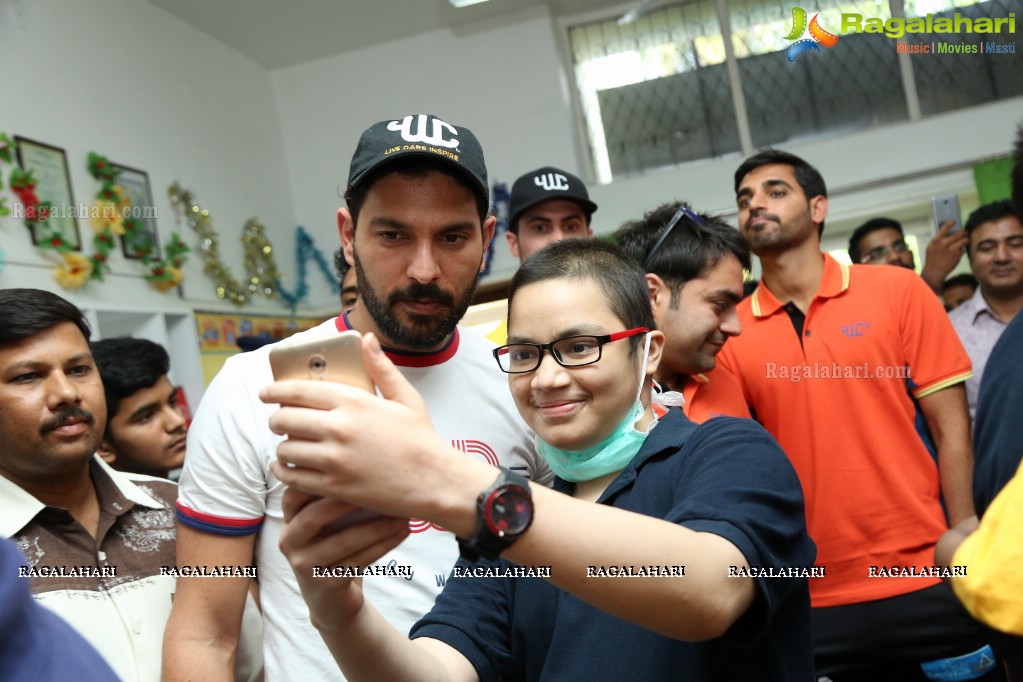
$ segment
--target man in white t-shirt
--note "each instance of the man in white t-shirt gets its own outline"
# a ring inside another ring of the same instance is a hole
[[[353,157],[345,197],[348,207],[338,209],[338,225],[345,257],[356,269],[361,300],[340,316],[292,338],[298,340],[325,338],[349,328],[378,335],[392,360],[423,395],[436,430],[467,455],[516,470],[546,484],[552,476],[535,452],[532,435],[518,416],[502,374],[493,370],[489,342],[456,328],[472,298],[496,220],[488,215],[489,195],[482,149],[471,131],[423,114],[377,123],[364,132]],[[279,408],[259,402],[258,391],[273,382],[268,361],[270,346],[230,358],[206,392],[189,432],[188,453],[178,501],[178,564],[184,566],[257,566],[264,617],[264,651],[266,680],[342,680],[333,659],[313,627],[292,570],[278,548],[283,487],[268,468],[283,437],[271,433],[267,420]],[[165,641],[164,680],[229,680],[234,665],[235,647],[247,580],[235,578],[192,580],[181,578]],[[459,553],[451,532],[411,519],[411,537],[377,563],[379,574],[365,578],[365,588],[391,623],[404,630],[430,609]]]

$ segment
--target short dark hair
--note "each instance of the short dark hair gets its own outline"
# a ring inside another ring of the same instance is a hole
[[[347,261],[344,255],[343,247],[336,250],[333,257],[334,266],[338,276],[339,281],[343,281],[351,266]]]
[[[357,225],[358,217],[370,188],[381,178],[392,173],[397,173],[408,179],[424,178],[434,173],[438,173],[451,178],[472,192],[476,202],[482,229],[490,208],[487,200],[475,186],[462,174],[454,170],[450,163],[428,156],[403,156],[390,163],[383,164],[375,168],[359,181],[358,185],[347,190],[344,197],[352,217],[353,226]]]
[[[969,286],[975,291],[979,283],[975,276],[969,273],[961,273],[945,280],[942,284],[941,289],[941,293],[945,293],[947,289],[957,286]]]
[[[97,340],[91,344],[93,358],[103,382],[107,406],[108,422],[117,412],[121,402],[141,390],[154,386],[158,380],[169,373],[170,361],[167,351],[159,344],[143,338],[120,337],[109,339]]]
[[[982,225],[988,222],[1000,220],[1005,217],[1017,215],[1011,200],[1006,199],[989,203],[981,206],[969,214],[964,226],[965,231],[970,237],[970,241],[967,242],[967,254],[971,256],[970,245],[972,238],[972,233]]]
[[[861,246],[861,242],[863,238],[872,232],[881,229],[889,228],[897,230],[900,235],[904,236],[904,232],[900,223],[893,219],[885,217],[878,217],[869,220],[857,228],[852,234],[849,241],[848,253],[853,263],[860,263],[863,256]]]
[[[80,330],[86,340],[90,339],[91,331],[87,320],[79,308],[65,299],[48,291],[29,288],[0,289],[0,347],[11,345],[36,335],[64,322],[71,322]]]
[[[708,214],[698,214],[705,224],[701,225],[684,215],[661,244],[646,267],[647,272],[659,275],[671,289],[671,306],[676,306],[679,294],[683,286],[690,281],[702,277],[726,255],[733,255],[746,271],[752,270],[749,246],[738,230],[716,216]],[[642,219],[626,222],[611,236],[615,243],[638,263],[644,263],[667,225],[682,206],[689,206],[683,202],[665,203],[643,215]]]
[[[759,152],[745,160],[735,172],[734,181],[734,192],[738,193],[743,178],[749,173],[762,166],[777,164],[789,165],[793,168],[795,177],[808,201],[817,196],[827,197],[827,190],[825,182],[822,176],[816,168],[798,156],[781,150],[769,148]],[[823,233],[824,225],[823,220],[819,227],[819,235]]]
[[[589,279],[597,283],[609,308],[623,323],[627,329],[642,327],[655,330],[655,324],[645,274],[639,264],[615,245],[603,239],[568,239],[549,244],[529,257],[520,267],[512,279],[508,294],[509,314],[517,290],[529,284],[556,279]],[[643,337],[637,336],[631,339],[631,353],[635,351]]]

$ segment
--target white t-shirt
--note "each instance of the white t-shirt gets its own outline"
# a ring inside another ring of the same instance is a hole
[[[258,532],[255,549],[264,619],[264,661],[267,680],[343,680],[335,661],[310,622],[308,610],[288,562],[277,546],[282,523],[281,500],[285,487],[268,468],[283,437],[269,431],[268,420],[278,407],[260,402],[258,392],[273,381],[268,359],[270,346],[231,357],[205,393],[188,435],[188,454],[180,484],[177,514],[179,521],[200,531],[235,536]],[[387,353],[423,397],[436,432],[468,455],[515,470],[545,485],[553,478],[549,468],[535,452],[532,433],[525,425],[514,406],[505,377],[491,357],[492,344],[478,335],[457,330],[447,348],[432,354]],[[431,608],[458,556],[455,535],[422,522],[412,521],[412,535],[376,564],[409,568],[412,576],[384,575],[364,577],[366,596],[390,623],[403,632]],[[347,327],[343,316],[291,337],[296,341],[328,337]]]

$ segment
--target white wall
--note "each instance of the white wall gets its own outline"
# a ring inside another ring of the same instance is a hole
[[[268,73],[257,64],[145,0],[0,0],[0,129],[66,149],[75,201],[91,204],[100,184],[86,170],[87,153],[94,150],[116,162],[148,171],[159,217],[157,223],[162,238],[177,229],[189,244],[196,244],[195,234],[184,224],[176,225],[166,190],[175,179],[193,191],[215,219],[224,260],[238,277],[244,275],[240,231],[246,219],[256,215],[271,229],[280,268],[293,272],[294,211],[284,159],[282,136]],[[186,267],[185,300],[173,292],[162,295],[142,279],[142,268],[117,253],[112,255],[113,276],[74,292],[62,291],[52,277],[53,262],[32,247],[23,224],[11,217],[0,220],[0,239],[8,264],[0,274],[0,287],[31,286],[55,291],[84,307],[135,308],[145,310],[232,309],[230,304],[216,298],[211,280],[203,274],[198,252],[192,253]],[[90,247],[93,232],[87,221],[80,221],[82,241]],[[281,311],[280,303],[258,307]],[[6,184],[11,166],[2,168]]]
[[[280,70],[272,73],[288,158],[288,167],[300,223],[323,222],[323,230],[334,229],[324,216],[338,206],[337,185],[345,182],[349,160],[361,129],[383,118],[421,111],[431,112],[473,129],[483,143],[492,180],[510,183],[521,173],[549,163],[587,176],[578,163],[577,136],[561,50],[560,25],[543,12],[529,12],[458,34],[442,31]],[[1016,123],[1023,118],[1023,97],[994,104],[824,140],[783,146],[818,166],[827,181],[832,198],[831,215],[825,234],[825,249],[846,245],[849,233],[863,220],[883,212],[903,220],[908,232],[918,234],[925,247],[929,233],[929,196],[943,192],[960,192],[964,213],[977,204],[970,169],[937,172],[942,168],[1008,152]],[[742,159],[737,156],[704,161],[589,188],[600,208],[593,218],[597,232],[609,232],[666,200],[685,199],[702,209],[723,213],[734,222],[733,172]],[[509,278],[517,265],[501,242],[490,280]],[[869,182],[875,186],[849,192]]]
[[[271,72],[144,0],[0,0],[0,129],[64,147],[68,152],[76,200],[86,200],[99,188],[84,167],[90,149],[149,172],[158,209],[161,235],[177,228],[191,244],[196,239],[184,224],[176,227],[164,189],[176,178],[193,190],[215,217],[225,261],[239,277],[243,273],[239,235],[244,220],[256,215],[267,225],[281,268],[295,285],[294,228],[304,224],[327,256],[338,246],[334,217],[358,134],[373,122],[414,112],[429,111],[471,128],[484,144],[492,181],[510,183],[521,173],[549,163],[583,175],[558,26],[545,10],[533,10],[455,31],[440,31]],[[1008,150],[1016,122],[1023,117],[1023,99],[1017,99],[908,123],[787,147],[820,167],[832,191],[832,212],[825,235],[827,248],[841,244],[858,221],[878,212],[894,213],[923,238],[927,232],[927,202],[931,193],[961,191],[964,211],[975,201],[969,169],[928,175],[929,170],[1002,153]],[[739,157],[705,161],[590,188],[600,208],[593,223],[598,232],[606,232],[664,201],[682,197],[702,209],[733,213],[732,174]],[[136,265],[115,256],[112,281],[65,295],[85,306],[133,306],[151,309],[232,309],[216,297],[195,253],[186,270],[185,300],[156,293],[143,281]],[[20,222],[0,218],[0,241],[9,259],[0,286],[39,286],[57,290],[49,261],[30,246]],[[312,268],[310,301],[300,312],[336,310],[336,298]],[[490,280],[508,278],[517,265],[500,242]],[[280,312],[281,305],[260,302],[254,309]],[[878,186],[851,192],[845,189],[876,181]],[[922,171],[925,176],[904,182],[898,178]],[[88,223],[81,224],[83,239],[92,237]]]
[[[440,31],[275,71],[272,76],[282,126],[298,221],[317,235],[329,234],[337,244],[334,216],[346,184],[350,160],[361,132],[375,122],[412,113],[431,113],[473,130],[483,145],[491,183],[504,182],[510,187],[516,176],[547,164],[578,172],[573,123],[561,60],[555,45],[553,23],[545,11],[532,11],[458,32]],[[517,266],[502,238],[494,250],[493,279],[508,279]]]

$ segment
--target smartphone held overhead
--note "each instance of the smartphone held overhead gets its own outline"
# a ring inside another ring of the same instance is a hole
[[[962,225],[958,194],[934,195],[931,200],[932,210],[932,215],[935,231],[939,230],[941,226],[950,220],[954,221],[955,225],[949,230],[948,234],[952,234],[962,229]]]

